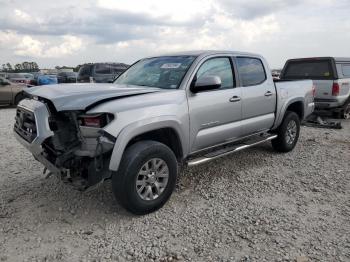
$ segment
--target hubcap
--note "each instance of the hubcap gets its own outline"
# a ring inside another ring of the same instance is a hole
[[[168,166],[164,160],[158,158],[154,158],[149,160],[143,165],[139,171],[136,181],[136,189],[139,196],[144,200],[154,200],[158,198],[164,191],[167,185],[169,176],[169,170]]]
[[[290,145],[294,143],[297,133],[297,125],[295,121],[293,120],[292,120],[288,123],[286,133],[286,143]]]

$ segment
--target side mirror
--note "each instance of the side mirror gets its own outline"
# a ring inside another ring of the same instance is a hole
[[[194,93],[198,93],[198,92],[211,90],[218,89],[221,87],[222,83],[221,78],[218,76],[202,76],[204,77],[200,77],[191,84],[190,90]]]

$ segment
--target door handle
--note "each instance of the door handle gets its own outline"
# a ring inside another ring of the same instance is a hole
[[[267,97],[271,96],[274,94],[270,91],[267,91],[264,95]]]
[[[238,96],[234,96],[228,100],[231,102],[237,102],[241,100],[242,99]]]

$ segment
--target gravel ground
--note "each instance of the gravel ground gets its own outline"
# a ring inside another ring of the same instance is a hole
[[[196,168],[186,169],[182,172],[176,191],[168,203],[158,212],[142,217],[133,216],[124,211],[115,201],[111,191],[111,183],[106,183],[94,192],[82,193],[62,184],[54,177],[45,179],[42,173],[42,166],[11,136],[15,109],[0,109],[0,116],[0,195],[0,261],[196,261],[350,261],[350,122],[344,122],[343,130],[331,130],[303,127],[300,141],[295,150],[287,154],[274,153],[269,143]]]

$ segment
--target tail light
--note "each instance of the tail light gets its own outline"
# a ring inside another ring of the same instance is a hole
[[[340,92],[340,87],[338,83],[333,83],[332,90],[332,96],[338,96]]]
[[[102,114],[80,115],[78,121],[80,126],[90,127],[97,128],[101,128],[105,126],[109,123],[114,119],[114,116],[112,114],[104,113],[100,113]]]

